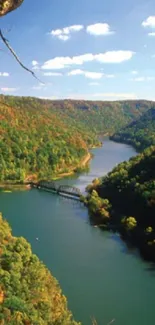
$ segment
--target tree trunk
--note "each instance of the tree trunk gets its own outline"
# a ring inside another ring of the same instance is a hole
[[[16,9],[22,4],[24,0],[0,0],[0,17],[5,15],[11,11],[15,10]]]

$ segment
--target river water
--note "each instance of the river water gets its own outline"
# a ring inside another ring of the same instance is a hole
[[[155,273],[152,265],[145,262],[140,258],[137,251],[127,247],[121,240],[119,236],[92,227],[89,223],[89,219],[87,209],[81,204],[71,200],[48,193],[35,190],[21,192],[5,193],[0,194],[0,209],[12,227],[15,236],[25,236],[31,244],[33,250],[52,272],[52,273],[58,280],[64,292],[68,299],[69,307],[72,311],[76,320],[80,321],[85,325],[90,325],[93,316],[97,319],[98,325],[106,325],[113,320],[113,324],[120,325],[142,325],[155,324],[155,306],[154,302],[155,284]],[[73,178],[61,180],[61,183],[66,183],[78,187],[83,191],[86,186],[95,178],[105,174],[110,170],[118,163],[127,159],[136,154],[133,148],[124,144],[115,143],[106,139],[102,148],[92,150],[95,158],[91,161],[89,174],[82,174],[79,178]],[[38,242],[35,237],[39,238]]]

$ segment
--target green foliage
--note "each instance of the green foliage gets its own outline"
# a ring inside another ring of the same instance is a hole
[[[153,232],[153,228],[151,227],[147,227],[146,229],[146,233],[149,234]]]
[[[0,324],[3,325],[34,325],[32,324],[39,325],[78,325],[73,319],[72,314],[68,311],[66,298],[62,294],[59,286],[56,280],[39,260],[36,255],[32,254],[31,248],[27,241],[23,238],[12,237],[9,225],[3,220],[0,214]]]
[[[122,219],[122,223],[126,229],[130,231],[131,230],[132,230],[137,226],[137,222],[135,218],[130,216],[131,217],[125,218]]]
[[[137,118],[151,107],[152,103],[144,101],[104,102],[74,101],[69,100],[61,101],[56,101],[44,100],[28,97],[1,96],[0,97],[0,182],[13,181],[21,181],[50,178],[60,175],[67,171],[72,171],[81,167],[81,162],[88,153],[88,148],[98,145],[97,134],[102,133],[112,134],[128,123]]]
[[[110,216],[110,210],[111,206],[109,200],[100,198],[96,190],[92,190],[91,194],[87,196],[87,204],[90,212],[94,214],[98,217],[99,217],[100,221],[102,220],[102,222],[107,222]]]
[[[133,145],[140,151],[152,145],[155,145],[155,104],[152,104],[153,107],[143,115],[136,121],[134,121],[126,127],[124,128],[113,136],[112,135],[112,139],[120,142],[124,142]]]
[[[100,197],[109,199],[113,206],[115,210],[124,215],[129,216],[133,215],[136,219],[138,224],[142,227],[154,226],[155,224],[154,216],[155,212],[155,150],[155,146],[151,146],[142,153],[133,158],[126,162],[124,162],[115,167],[108,175],[102,178],[102,182],[96,189]]]
[[[109,203],[106,209],[109,213],[109,225],[113,226],[127,236],[139,246],[145,257],[155,261],[155,217],[155,146],[151,146],[140,154],[126,162],[123,162],[114,168],[109,174],[102,178],[99,185],[93,191],[93,185],[88,196],[89,205],[94,215],[95,222],[100,223],[100,219],[98,219],[98,212],[101,208],[102,203],[107,199]],[[126,217],[122,219],[125,214]]]

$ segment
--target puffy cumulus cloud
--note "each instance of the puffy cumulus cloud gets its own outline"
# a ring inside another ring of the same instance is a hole
[[[63,76],[63,74],[58,72],[44,72],[43,75],[48,77],[53,76]]]
[[[70,38],[72,33],[78,32],[82,30],[85,27],[82,25],[74,25],[60,29],[52,30],[50,33],[52,36],[64,41],[66,41]]]
[[[71,57],[56,57],[53,59],[47,61],[43,64],[42,69],[46,70],[59,69],[63,69],[71,65],[81,65],[85,62],[89,62],[94,60],[94,55],[89,53],[87,54]]]
[[[103,77],[103,73],[97,72],[83,71],[85,70],[76,69],[78,70],[73,70],[68,73],[68,76],[82,75],[86,77],[86,78],[93,79],[101,79]]]
[[[155,28],[155,16],[149,16],[147,19],[142,22],[142,26],[144,27]]]
[[[92,35],[98,36],[105,35],[105,36],[108,35],[114,34],[113,30],[112,32],[109,25],[110,24],[104,23],[97,23],[95,24],[94,24],[87,26],[86,30],[87,32],[88,33]]]
[[[15,92],[19,89],[17,88],[11,88],[7,87],[4,87],[0,88],[0,90],[3,92],[9,92],[7,93],[11,92]]]
[[[0,72],[0,77],[9,77],[9,73],[7,72]]]
[[[41,68],[44,70],[63,69],[68,67],[72,65],[81,65],[87,62],[98,61],[96,62],[103,63],[119,63],[130,60],[133,56],[135,52],[130,51],[126,51],[120,50],[118,51],[110,51],[103,53],[95,54],[89,53],[77,56],[71,57],[68,56],[64,57],[56,57],[52,59],[47,61],[43,64]]]
[[[99,54],[95,56],[95,59],[101,63],[119,63],[130,60],[134,54],[134,52],[132,51],[127,51],[119,50],[117,51],[109,51],[102,54]]]

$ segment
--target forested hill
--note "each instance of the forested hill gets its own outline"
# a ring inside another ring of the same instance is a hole
[[[35,324],[54,325],[79,325],[73,320],[72,316],[67,307],[67,300],[62,294],[59,286],[56,280],[39,260],[32,252],[29,243],[23,238],[17,238],[12,236],[10,228],[7,222],[3,220],[0,213],[0,324],[5,325],[31,325]]]
[[[51,178],[55,176],[69,171],[79,166],[83,158],[87,155],[88,149],[98,143],[96,133],[104,133],[112,134],[135,119],[152,107],[153,103],[148,101],[137,101],[105,102],[77,101],[70,100],[58,101],[53,101],[27,97],[20,97],[6,96],[0,95],[0,182],[21,180],[24,181],[30,179]]]
[[[121,130],[112,137],[112,139],[116,141],[128,143],[132,145],[138,149],[138,150],[142,150],[150,146],[151,145],[155,145],[155,105],[154,103],[154,108],[151,109],[144,114],[136,121],[131,122],[129,125]]]
[[[144,250],[151,259],[155,260],[155,184],[155,146],[151,146],[140,154],[126,162],[121,163],[116,167],[106,176],[99,180],[95,180],[89,189],[91,194],[88,198],[88,205],[93,213],[95,222],[102,224],[115,224],[118,228],[122,228],[128,234],[130,239],[134,238],[139,246]]]
[[[12,107],[27,110],[34,113],[39,110],[40,111],[48,110],[52,112],[57,114],[59,118],[70,123],[74,121],[75,126],[78,122],[78,128],[85,128],[89,131],[91,127],[92,132],[100,132],[112,134],[127,124],[141,116],[146,111],[155,106],[154,102],[141,100],[111,101],[95,101],[73,100],[48,100],[36,98],[26,97],[0,96],[0,101],[7,104]]]

